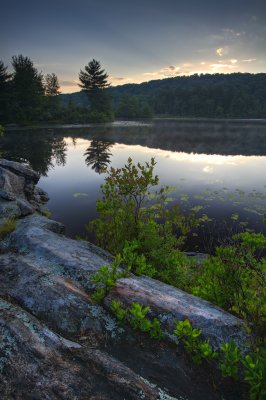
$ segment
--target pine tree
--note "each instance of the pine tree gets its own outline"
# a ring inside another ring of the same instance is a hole
[[[107,80],[108,76],[104,69],[101,69],[101,65],[99,61],[94,59],[85,66],[85,71],[80,71],[79,75],[79,79],[81,83],[79,85],[82,89],[87,95],[89,100],[90,106],[90,119],[95,122],[105,122],[108,120],[112,120],[113,118],[111,99],[109,95],[105,90],[110,86]]]
[[[84,91],[88,94],[89,94],[98,90],[107,88],[109,85],[107,81],[108,75],[105,71],[104,69],[101,69],[101,65],[99,61],[98,61],[94,59],[90,62],[89,62],[87,66],[85,66],[85,72],[81,70],[79,74],[79,79],[81,83],[79,85],[82,89]]]
[[[0,123],[2,122],[3,123],[7,122],[8,118],[8,112],[10,100],[10,90],[11,80],[12,74],[7,73],[7,67],[3,65],[5,64],[0,59]]]
[[[6,87],[10,81],[12,74],[9,74],[7,71],[7,66],[4,66],[4,64],[2,60],[0,60],[0,89],[1,91],[6,88]]]

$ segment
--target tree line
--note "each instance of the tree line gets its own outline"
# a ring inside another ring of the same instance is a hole
[[[30,58],[22,55],[12,56],[12,63],[13,71],[11,74],[1,60],[0,63],[0,123],[5,124],[11,123],[24,124],[39,122],[103,122],[113,120],[114,116],[112,106],[111,96],[105,91],[109,86],[107,73],[101,67],[100,62],[94,59],[85,66],[85,70],[80,70],[79,77],[81,90],[88,96],[89,102],[86,106],[79,107],[70,100],[66,106],[62,105],[60,99],[60,87],[58,77],[53,73],[45,75],[38,71]]]
[[[53,73],[45,75],[38,71],[29,57],[20,55],[12,57],[13,72],[9,72],[4,63],[0,60],[0,124],[7,124],[14,123],[18,124],[47,123],[72,123],[103,122],[112,121],[115,117],[128,119],[157,117],[241,118],[266,118],[266,74],[262,73],[258,74],[239,73],[229,74],[206,74],[169,78],[147,82],[140,84],[128,84],[112,88],[108,82],[108,75],[97,60],[93,59],[79,72],[80,92],[71,94],[60,94],[60,87],[58,77]]]
[[[115,87],[111,87],[107,89],[112,97],[115,116],[123,118],[141,118],[153,116],[160,117],[203,118],[266,118],[266,73],[255,74],[245,73],[234,73],[232,74],[206,74],[176,77],[150,81],[139,84],[127,84]],[[70,100],[82,107],[87,104],[87,98],[81,93],[75,93],[71,94],[65,94],[60,96],[63,104]]]

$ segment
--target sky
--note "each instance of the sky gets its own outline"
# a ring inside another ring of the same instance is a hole
[[[22,54],[31,58],[36,68],[44,74],[53,73],[57,74],[63,93],[79,91],[78,82],[78,73],[94,58],[99,60],[109,76],[109,81],[113,86],[129,83],[138,83],[155,79],[199,73],[266,72],[266,0],[108,0],[13,0],[4,2],[1,6],[0,21],[0,57],[11,70],[11,59],[13,55]]]

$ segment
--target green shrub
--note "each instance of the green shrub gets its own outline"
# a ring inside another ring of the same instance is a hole
[[[264,235],[260,234],[245,232],[245,233],[234,235],[232,244],[228,246],[221,246],[217,248],[215,256],[209,257],[203,262],[202,267],[198,269],[197,277],[193,277],[198,284],[192,288],[192,293],[208,300],[227,310],[236,314],[251,324],[253,330],[262,335],[266,330],[266,288],[265,284],[266,272],[266,259],[257,257],[257,250],[266,249],[266,239]]]
[[[122,269],[118,270],[121,263],[122,259],[120,255],[115,257],[114,261],[111,266],[105,265],[100,268],[98,272],[93,275],[91,279],[92,283],[96,284],[96,288],[92,296],[92,297],[96,302],[101,303],[105,297],[115,285],[116,281],[121,278],[127,276],[128,271]]]
[[[6,218],[0,227],[0,240],[2,240],[10,233],[15,230],[16,226],[16,220],[11,218]]]
[[[228,343],[224,343],[221,347],[220,349],[221,351],[222,357],[221,361],[219,365],[222,372],[223,377],[231,377],[236,380],[238,376],[239,363],[241,358],[241,354],[240,351],[233,340]]]
[[[147,316],[150,310],[150,308],[142,305],[136,302],[131,303],[130,307],[126,308],[121,306],[120,302],[113,300],[111,304],[111,308],[119,322],[128,323],[135,330],[141,331],[141,332],[149,334],[151,338],[160,340],[165,336],[161,328],[159,320],[155,318],[151,320]]]
[[[266,399],[266,348],[262,349],[258,352],[253,354],[246,355],[242,361],[245,368],[244,379],[249,384],[250,388],[250,400],[262,400]]]
[[[114,254],[127,253],[126,261],[132,264],[132,272],[152,276],[165,282],[179,287],[186,288],[190,274],[190,263],[185,256],[181,256],[180,248],[183,244],[186,236],[189,232],[198,222],[193,214],[185,218],[182,214],[178,205],[168,208],[170,188],[166,187],[155,190],[159,182],[158,176],[154,175],[155,161],[153,157],[149,163],[134,165],[130,157],[127,163],[123,168],[109,168],[102,189],[103,196],[97,203],[98,218],[87,225],[87,229],[95,231],[97,243]]]
[[[174,334],[178,337],[183,344],[185,348],[192,356],[192,360],[197,364],[201,364],[203,360],[212,360],[217,357],[217,353],[212,349],[208,341],[202,341],[200,338],[201,334],[201,330],[196,328],[192,328],[191,324],[188,319],[183,321],[179,321],[176,326],[174,330]]]

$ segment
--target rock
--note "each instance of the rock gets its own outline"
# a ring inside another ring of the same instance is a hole
[[[0,197],[13,203],[12,206],[3,205],[3,201],[1,201],[2,215],[16,218],[25,216],[31,214],[37,210],[39,210],[42,205],[49,200],[48,194],[41,189],[37,188],[35,186],[39,179],[39,175],[28,166],[20,163],[1,159],[0,162]]]
[[[22,163],[11,161],[3,159],[0,159],[0,165],[1,169],[3,169],[11,171],[15,175],[23,177],[26,181],[27,183],[32,182],[33,184],[37,184],[40,178],[40,175],[27,165]]]
[[[25,178],[20,176],[15,175],[13,172],[0,168],[0,195],[3,199],[7,200],[12,201],[16,200],[19,197],[25,198],[24,190],[25,184]]]
[[[158,318],[171,337],[177,321],[188,319],[191,323],[193,327],[201,329],[203,338],[209,341],[215,349],[219,348],[222,343],[234,340],[239,347],[246,351],[246,342],[248,338],[245,332],[243,321],[209,302],[187,293],[181,290],[148,277],[141,276],[139,277],[131,277],[118,280],[113,290],[109,293],[105,299],[105,306],[110,309],[112,300],[118,300],[123,306],[128,306],[133,302],[137,302],[150,307],[152,316]]]
[[[51,224],[55,227],[61,226],[45,217],[33,214],[17,222],[17,228],[10,236],[10,247],[13,251],[27,253],[41,262],[43,260],[53,273],[59,275],[69,278],[80,283],[87,290],[92,291],[94,286],[90,281],[91,276],[98,271],[102,265],[110,263],[112,259],[111,255],[99,248],[87,242],[74,240],[50,231]]]
[[[21,210],[17,202],[18,201],[6,201],[2,199],[0,199],[0,215],[2,220],[6,218],[19,218],[21,214]],[[1,197],[1,193],[0,195]]]
[[[55,334],[35,318],[23,310],[0,299],[0,371],[1,375],[0,390],[2,400],[17,399],[23,400],[32,399],[45,399],[49,400],[60,399],[68,400],[79,399],[115,399],[119,400],[128,399],[147,399],[154,400],[159,398],[159,391],[152,388],[130,369],[100,350],[88,349],[82,349],[81,346],[66,340]]]
[[[245,335],[242,321],[207,302],[145,276],[120,279],[105,299],[103,307],[92,302],[91,297],[94,286],[90,279],[102,265],[110,265],[114,258],[107,252],[88,242],[73,240],[64,236],[64,226],[38,213],[48,199],[47,194],[35,186],[39,176],[27,166],[5,160],[0,161],[0,221],[6,218],[18,218],[16,228],[0,245],[0,265],[0,386],[1,400],[44,399],[50,400],[121,399],[202,400],[223,400],[245,399],[245,387],[241,384],[229,388],[220,381],[220,374],[213,368],[211,382],[208,377],[211,367],[192,365],[189,357],[173,339],[172,332],[177,320],[189,319],[194,327],[200,328],[204,337],[216,346],[233,338],[244,350]],[[124,306],[136,301],[151,308],[150,316],[158,318],[168,335],[168,340],[156,342],[144,334],[134,331],[128,326],[119,326],[110,311],[110,302],[117,298]]]
[[[48,202],[49,198],[48,194],[43,190],[41,188],[35,187],[34,190],[34,200],[39,204],[43,204],[47,202]]]
[[[53,274],[53,270],[46,266],[46,262],[42,262],[33,258],[33,257],[9,254],[6,254],[0,258],[0,296],[7,298],[11,298],[23,308],[43,321],[55,331],[72,338],[88,334],[100,343],[104,335],[105,341],[108,336],[115,337],[118,333],[118,328],[115,320],[99,305],[93,304],[90,298],[78,283]]]

